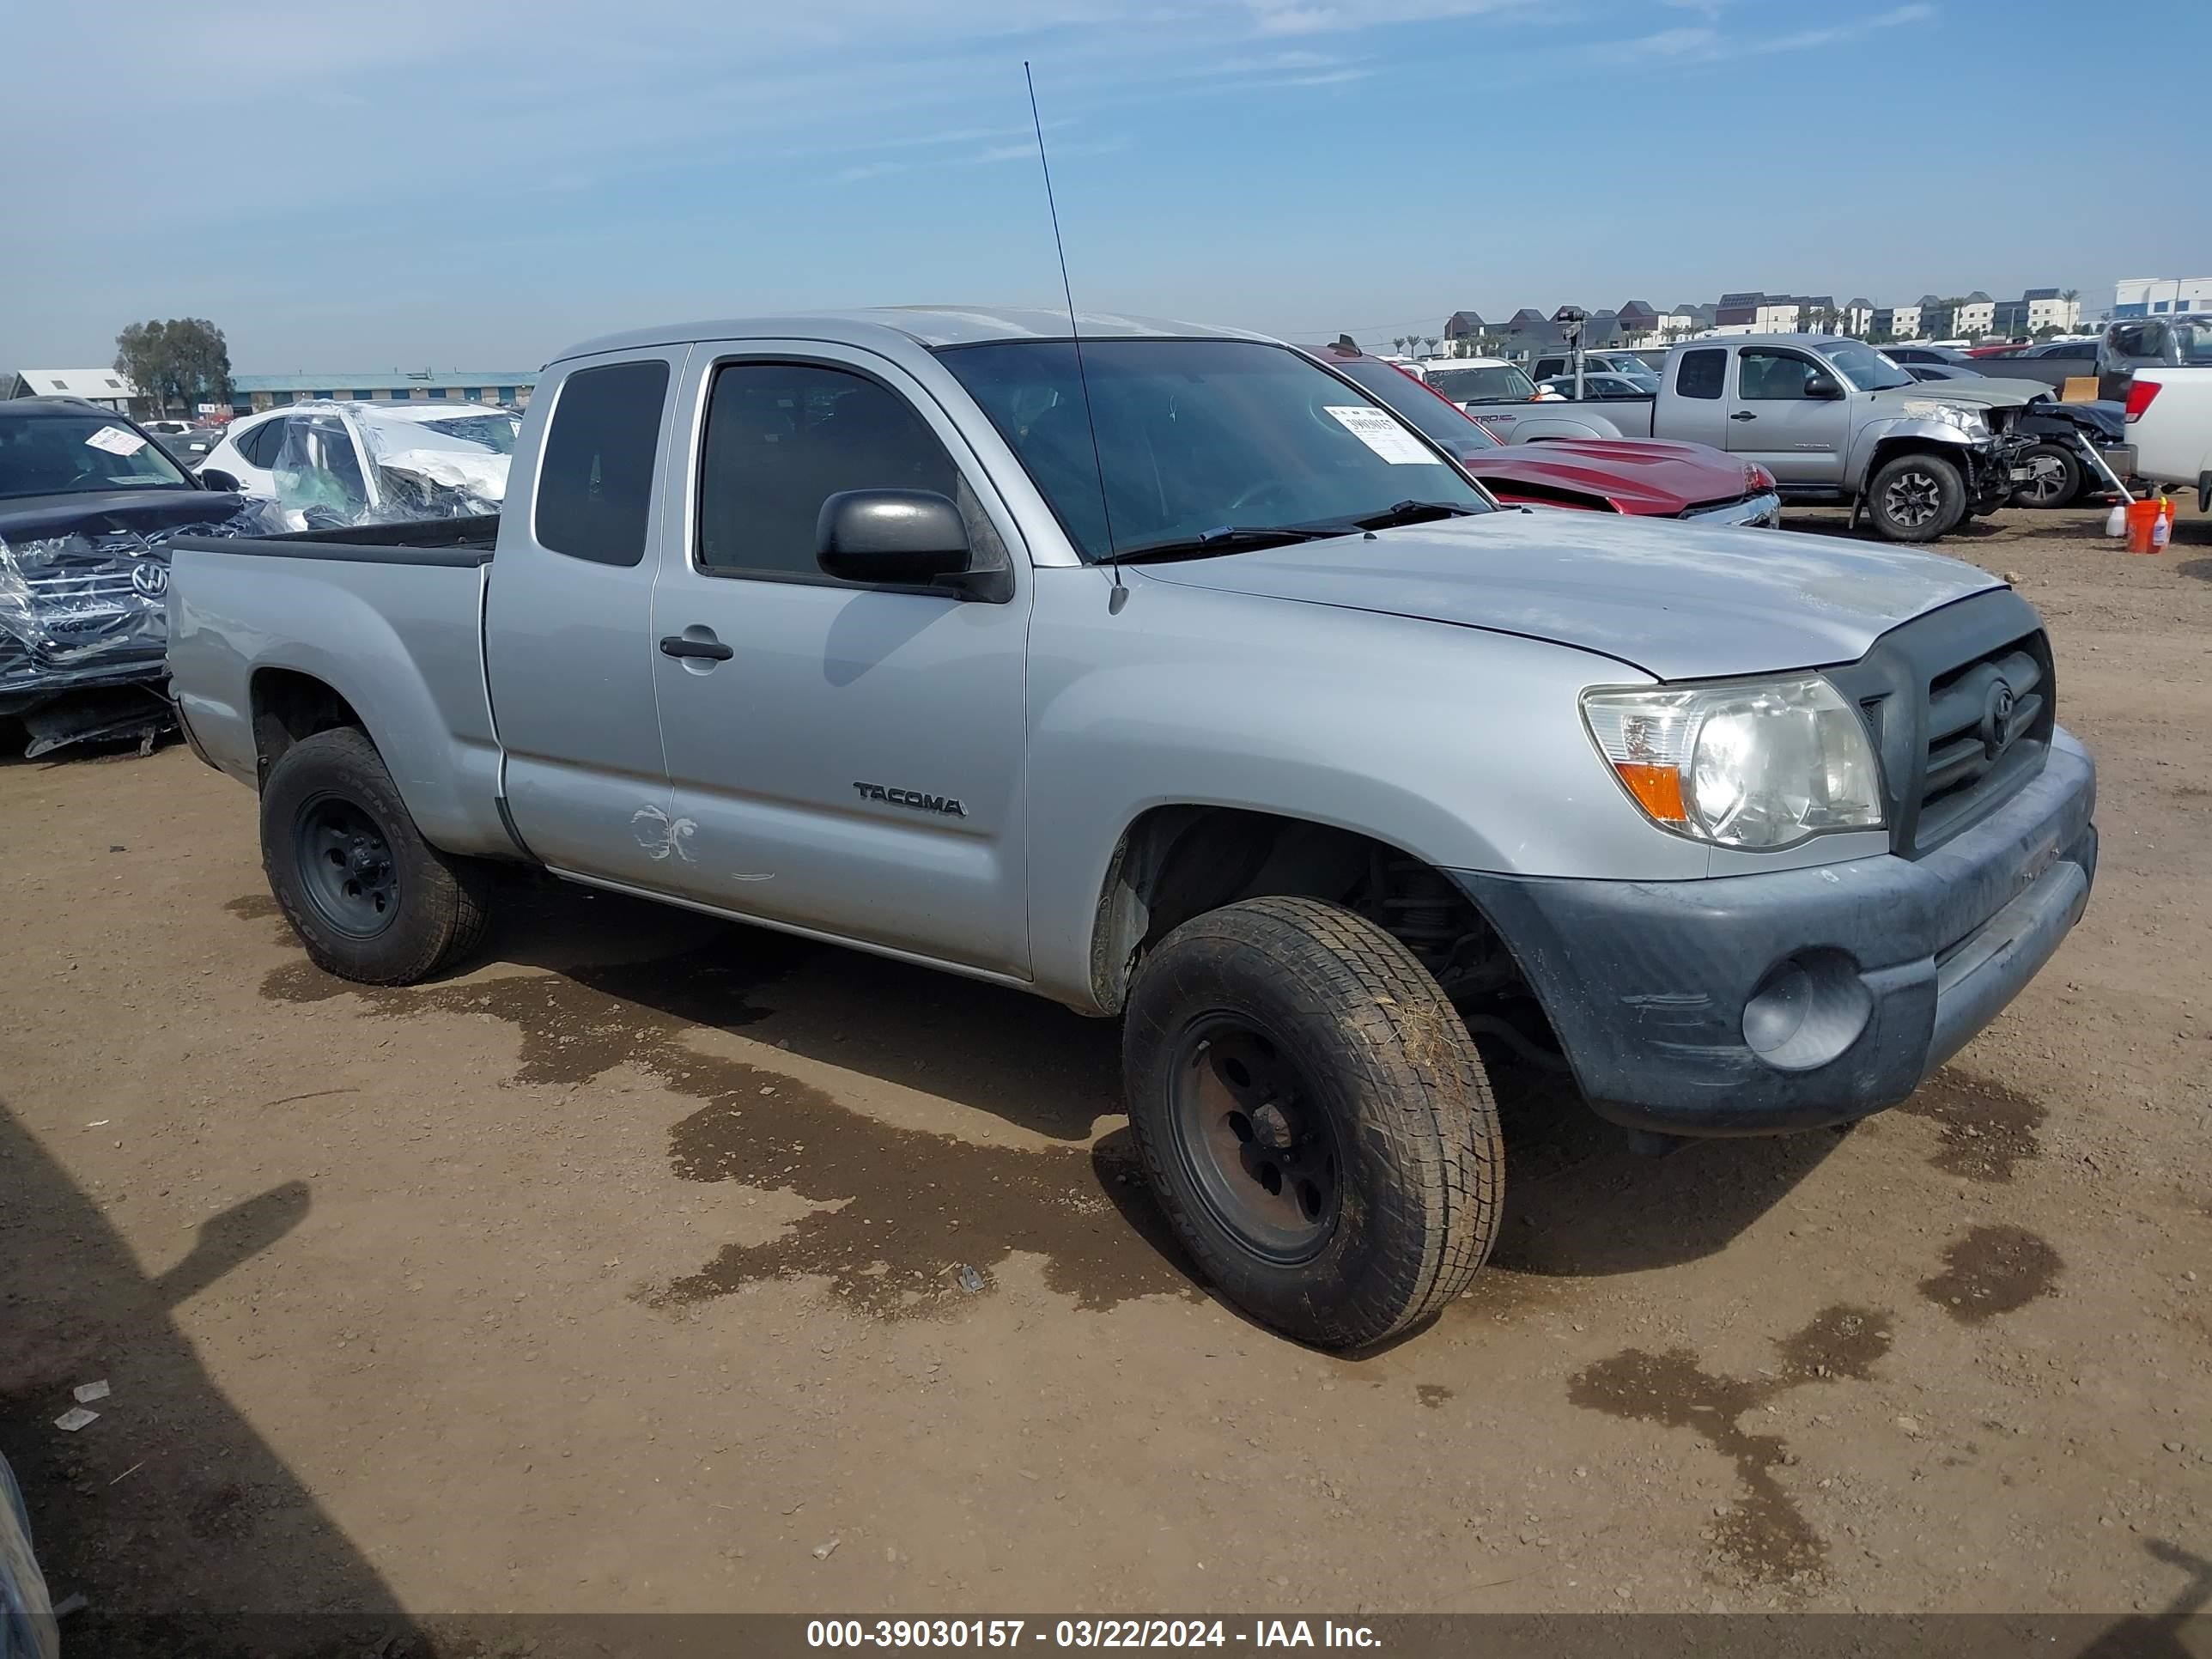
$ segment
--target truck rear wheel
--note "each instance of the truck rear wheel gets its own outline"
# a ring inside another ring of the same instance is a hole
[[[476,946],[488,923],[479,872],[430,846],[416,828],[377,750],[362,731],[349,727],[316,732],[288,748],[270,771],[260,801],[263,860],[272,893],[317,966],[348,980],[386,985],[413,983]]]
[[[1969,506],[1965,483],[1958,468],[1947,459],[1925,453],[1911,453],[1895,458],[1879,468],[1868,488],[1867,508],[1881,537],[1892,542],[1920,543],[1935,540],[1966,518]]]
[[[1424,1323],[1464,1289],[1487,1255],[1498,1229],[1504,1170],[1496,1109],[1482,1061],[1456,1012],[1427,970],[1390,934],[1345,910],[1307,898],[1271,897],[1243,902],[1196,917],[1172,932],[1145,962],[1129,997],[1122,1047],[1132,1130],[1155,1194],[1184,1245],[1225,1298],[1261,1322],[1300,1340],[1332,1349],[1370,1346]]]

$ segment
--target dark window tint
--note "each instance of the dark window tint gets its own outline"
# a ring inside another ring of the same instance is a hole
[[[957,471],[940,443],[907,401],[877,382],[853,373],[811,364],[750,363],[725,366],[715,375],[706,428],[699,500],[699,564],[708,569],[818,575],[817,522],[824,499],[842,491],[868,489],[924,490],[958,499]]]
[[[535,514],[537,541],[549,550],[611,565],[635,566],[643,555],[660,424],[669,374],[667,363],[655,360],[580,370],[569,376],[562,389],[544,447]]]
[[[1808,359],[1793,353],[1752,348],[1742,350],[1739,362],[1739,397],[1745,400],[1776,401],[1802,400],[1808,397],[1807,385],[1819,368]]]
[[[280,418],[265,422],[241,435],[235,444],[243,458],[256,468],[266,470],[273,465],[282,444],[287,422]]]
[[[1727,352],[1720,349],[1705,349],[1685,352],[1678,367],[1676,389],[1680,396],[1702,399],[1718,399],[1723,394]]]

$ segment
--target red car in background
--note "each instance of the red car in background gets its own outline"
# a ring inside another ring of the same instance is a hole
[[[1771,526],[1779,521],[1779,500],[1773,477],[1765,469],[1706,445],[1648,440],[1561,439],[1506,447],[1456,404],[1396,365],[1343,343],[1303,349],[1357,383],[1451,453],[1492,494],[1505,503]]]

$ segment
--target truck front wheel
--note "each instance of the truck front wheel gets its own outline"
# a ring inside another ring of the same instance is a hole
[[[1877,470],[1868,489],[1868,510],[1881,537],[1892,542],[1922,543],[1936,539],[1966,518],[1969,506],[1965,483],[1959,470],[1952,462],[1928,453],[1910,453],[1890,460]]]
[[[480,875],[473,866],[431,848],[416,829],[380,755],[363,732],[349,727],[317,732],[288,747],[269,772],[260,802],[264,870],[283,912],[318,967],[348,980],[386,985],[413,983],[476,946],[487,923]]]
[[[1481,1060],[1461,1019],[1432,977],[1396,939],[1351,913],[1311,899],[1271,896],[1237,903],[1196,917],[1172,932],[1145,962],[1129,996],[1123,1042],[1124,1074],[1133,1134],[1155,1194],[1194,1260],[1231,1303],[1285,1334],[1327,1348],[1358,1348],[1382,1341],[1424,1323],[1464,1289],[1488,1254],[1498,1225],[1504,1169],[1496,1109]]]

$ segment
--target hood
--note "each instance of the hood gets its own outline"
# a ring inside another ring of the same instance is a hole
[[[1698,444],[1633,440],[1559,440],[1503,448],[1469,451],[1462,457],[1469,471],[1497,492],[1511,495],[1514,483],[1548,485],[1602,495],[1627,514],[1674,517],[1692,507],[1735,501],[1760,487],[1747,464],[1711,447]]]
[[[161,488],[70,493],[0,500],[0,538],[20,542],[78,534],[92,538],[117,534],[153,535],[161,531],[220,522],[235,514],[245,499],[237,494],[180,488]]]
[[[1942,403],[1972,409],[2003,409],[2023,405],[2036,398],[2051,398],[2055,388],[2043,382],[1981,378],[1917,383],[1910,387],[1885,390],[1869,394],[1879,415],[1907,416],[1921,413],[1920,406]]]
[[[1882,633],[1924,611],[2002,583],[1972,565],[1923,552],[1787,532],[1510,509],[1441,523],[1187,562],[1132,567],[1130,574],[1164,583],[1419,618],[1523,635],[1605,654],[1668,680],[1745,676],[1856,661]]]

